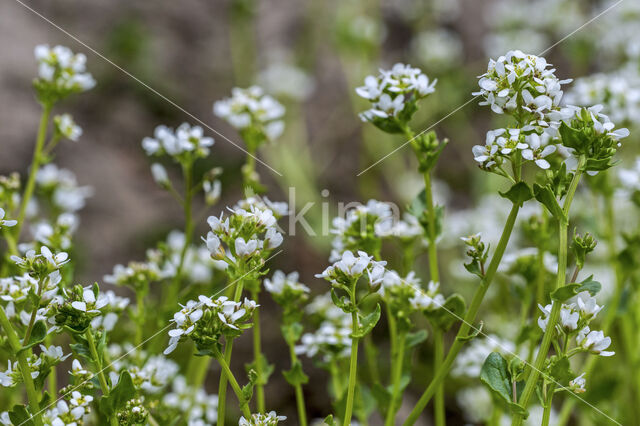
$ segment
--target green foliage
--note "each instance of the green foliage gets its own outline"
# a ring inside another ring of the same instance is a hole
[[[526,413],[526,410],[515,402],[520,396],[524,387],[524,382],[515,382],[516,388],[516,396],[513,395],[513,389],[515,378],[510,370],[508,361],[502,357],[502,355],[496,352],[492,352],[487,358],[484,363],[481,370],[480,379],[490,391],[495,401],[497,401],[512,413]]]
[[[499,192],[500,196],[504,198],[509,199],[513,204],[520,205],[529,200],[534,196],[532,189],[525,182],[521,181],[513,185],[510,189],[505,192]]]
[[[121,372],[117,385],[106,395],[101,398],[99,404],[101,412],[106,416],[110,417],[118,411],[125,407],[126,403],[137,395],[130,373],[126,371]]]

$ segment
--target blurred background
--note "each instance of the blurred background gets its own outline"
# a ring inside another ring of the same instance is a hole
[[[484,143],[486,130],[500,126],[488,109],[473,102],[446,116],[470,100],[489,59],[514,48],[544,56],[556,66],[558,78],[580,78],[603,72],[619,81],[618,87],[602,87],[594,83],[573,94],[575,103],[622,102],[612,121],[633,128],[640,120],[640,89],[638,67],[640,55],[640,4],[625,0],[583,28],[578,29],[613,4],[609,1],[537,0],[195,0],[167,1],[23,0],[32,8],[240,146],[243,142],[229,125],[212,114],[212,103],[229,95],[232,88],[259,84],[286,106],[286,131],[279,141],[262,148],[259,157],[283,175],[279,176],[260,164],[258,170],[272,200],[287,200],[290,186],[296,188],[295,204],[316,203],[307,216],[316,230],[320,230],[321,202],[327,202],[332,212],[339,201],[388,200],[405,207],[423,186],[410,147],[398,151],[363,174],[356,175],[405,142],[401,137],[393,137],[360,122],[357,113],[367,107],[353,92],[366,76],[397,62],[413,64],[438,81],[435,93],[424,101],[412,125],[416,132],[434,126],[439,137],[451,139],[435,171],[438,182],[436,202],[446,205],[451,240],[444,249],[459,260],[463,250],[456,238],[469,233],[491,229],[468,229],[468,213],[488,202],[481,195],[496,184],[487,174],[478,171],[470,151],[473,144]],[[145,249],[165,237],[171,229],[182,227],[182,210],[169,194],[155,185],[140,141],[161,123],[174,127],[185,121],[197,124],[193,119],[14,0],[0,3],[0,175],[18,171],[24,176],[31,158],[40,109],[30,88],[37,71],[32,48],[41,43],[65,45],[88,56],[88,69],[98,82],[96,88],[59,106],[57,112],[70,112],[84,131],[80,141],[60,143],[54,163],[74,171],[80,184],[94,188],[82,212],[74,258],[78,260],[78,283],[98,281],[117,264],[144,258]],[[286,241],[283,254],[273,260],[272,269],[297,270],[314,293],[327,291],[327,284],[312,277],[326,268],[331,237],[310,238],[302,232]],[[203,168],[222,167],[222,200],[207,212],[212,215],[242,197],[240,169],[246,154],[209,130],[204,132],[217,140]],[[285,346],[277,326],[278,310],[266,296],[264,305],[275,316],[263,315],[266,358],[276,364],[276,372],[287,367],[287,359],[278,359]],[[330,412],[323,371],[304,361],[312,382],[305,387],[310,417],[323,417]],[[275,373],[267,406],[295,419],[292,391],[279,373]],[[482,423],[483,419],[461,410],[455,392],[447,392],[449,424]],[[432,373],[427,372],[412,383],[401,412],[406,414]],[[630,163],[638,149],[633,130],[619,159]],[[451,273],[449,282],[443,279],[443,289],[468,294]],[[196,235],[205,233],[206,222],[200,222]],[[501,324],[486,320],[489,331]],[[216,380],[206,385],[215,393]]]

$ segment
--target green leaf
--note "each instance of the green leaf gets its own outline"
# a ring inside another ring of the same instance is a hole
[[[564,122],[562,122],[559,131],[562,140],[562,144],[567,147],[573,148],[580,152],[584,152],[585,139],[583,136],[581,131],[573,128],[569,126]]]
[[[351,338],[361,338],[367,335],[375,326],[380,319],[381,311],[380,305],[378,302],[374,311],[369,314],[365,316],[359,315],[360,324],[359,328],[356,332],[351,334]]]
[[[332,300],[335,305],[346,313],[350,313],[351,312],[355,309],[351,304],[352,303],[348,302],[346,298],[338,296],[333,287],[331,290],[331,296]]]
[[[533,191],[526,183],[521,181],[513,185],[508,191],[504,192],[498,192],[502,197],[510,200],[513,204],[520,205],[526,201],[530,200],[533,196]]]
[[[427,331],[425,329],[421,329],[412,333],[407,333],[405,340],[405,344],[408,349],[412,348],[418,345],[427,339],[428,335]]]
[[[575,376],[571,369],[570,363],[568,357],[564,356],[560,358],[553,360],[550,367],[550,373],[554,380],[563,386],[568,386],[570,380],[572,380]]]
[[[471,340],[475,338],[482,330],[483,326],[484,325],[482,321],[478,324],[478,326],[472,329],[470,334],[466,336],[461,336],[457,338],[457,340],[466,342]]]
[[[513,402],[513,391],[512,378],[509,369],[509,363],[498,352],[492,352],[487,358],[484,363],[481,370],[480,379],[489,389],[495,399],[505,406],[513,413],[527,413],[524,408]],[[524,382],[516,382],[516,397],[518,400],[523,389]]]
[[[246,385],[242,387],[242,393],[244,401],[250,401],[253,395],[253,389],[258,380],[258,373],[252,369],[248,371],[248,375],[249,381]]]
[[[302,385],[308,383],[309,379],[307,375],[303,371],[301,362],[297,359],[293,364],[290,370],[282,372],[284,376],[288,383],[295,387],[295,386]]]
[[[35,424],[32,419],[31,416],[27,410],[26,406],[21,404],[16,404],[9,412],[9,417],[12,423],[15,425],[33,426]]]
[[[29,349],[38,344],[42,342],[45,338],[47,334],[47,328],[45,323],[41,319],[34,324],[31,334],[29,337],[29,341],[17,352],[20,353]]]
[[[117,384],[108,395],[104,396],[100,399],[100,409],[106,416],[110,416],[117,412],[125,407],[126,402],[136,397],[136,391],[131,377],[128,371],[125,370],[121,373]]]
[[[443,306],[438,309],[426,312],[425,314],[432,324],[444,331],[447,331],[451,326],[462,318],[466,310],[466,303],[462,296],[456,293],[447,298]]]
[[[551,293],[551,298],[556,301],[563,302],[573,297],[579,293],[584,291],[588,291],[593,297],[599,292],[601,288],[601,284],[598,282],[593,280],[593,274],[580,283],[569,283],[564,286],[557,289]]]
[[[545,206],[550,213],[559,221],[563,223],[568,222],[568,219],[564,212],[562,208],[559,204],[554,193],[549,185],[543,186],[534,183],[533,190],[536,199]]]

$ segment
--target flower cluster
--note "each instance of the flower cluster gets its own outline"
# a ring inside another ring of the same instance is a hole
[[[218,399],[217,395],[211,395],[206,393],[204,389],[198,389],[188,386],[186,379],[182,376],[177,376],[172,383],[172,390],[163,397],[162,404],[171,409],[175,409],[177,412],[186,416],[186,421],[190,425],[214,426],[217,422],[217,417]]]
[[[600,104],[604,105],[609,113],[612,120],[616,122],[640,123],[640,73],[635,65],[631,64],[613,73],[599,73],[576,79],[571,89],[565,94],[564,101],[569,105],[588,106]]]
[[[38,63],[38,78],[34,80],[34,85],[41,102],[50,104],[71,94],[85,91],[95,87],[95,81],[90,73],[86,72],[86,57],[83,53],[74,54],[69,48],[59,45],[51,48],[47,45],[37,45],[34,51],[35,57]]]
[[[210,148],[214,143],[214,139],[210,137],[204,136],[204,130],[199,126],[192,126],[188,123],[182,123],[176,130],[163,125],[157,126],[154,131],[154,137],[145,137],[142,141],[142,146],[148,156],[155,156],[168,155],[180,162],[189,161],[198,158],[203,158],[209,155]]]
[[[610,345],[611,341],[610,337],[605,337],[602,331],[591,331],[588,325],[596,316],[602,307],[597,304],[595,297],[591,296],[588,291],[582,291],[561,306],[560,315],[558,326],[568,338],[577,333],[576,340],[579,348],[585,351],[603,356],[612,356],[615,352],[603,351]],[[538,326],[545,332],[553,304],[550,304],[545,307],[538,305],[543,314],[538,320]]]
[[[356,94],[372,103],[372,107],[359,115],[362,120],[371,122],[382,130],[393,133],[400,133],[405,132],[406,126],[417,109],[417,102],[435,91],[436,80],[431,81],[421,70],[398,62],[389,70],[380,70],[379,76],[366,76],[363,86],[356,88]]]
[[[299,275],[296,271],[286,274],[282,271],[276,270],[271,279],[267,278],[263,281],[264,287],[272,296],[277,303],[283,307],[285,311],[285,315],[289,315],[298,310],[301,303],[307,300],[310,289],[305,285],[299,282]]]
[[[176,377],[179,371],[179,366],[173,361],[168,359],[161,355],[151,355],[135,347],[131,344],[127,343],[123,345],[113,344],[109,346],[108,351],[110,358],[114,360],[111,365],[114,371],[109,372],[111,382],[114,386],[118,383],[120,372],[127,370],[131,376],[133,383],[137,390],[145,392],[149,394],[157,394],[164,390]],[[138,363],[137,360],[144,360],[144,363]]]
[[[366,272],[368,279],[368,283],[371,288],[377,289],[382,282],[385,272],[386,261],[376,261],[364,251],[358,251],[357,256],[348,250],[342,253],[341,258],[327,268],[320,274],[316,274],[316,277],[325,279],[335,285],[350,285],[357,281]]]
[[[47,164],[37,171],[36,180],[39,190],[49,198],[54,208],[63,212],[73,213],[81,209],[85,206],[86,199],[93,194],[92,188],[79,186],[75,175],[69,170],[57,167],[55,164]],[[29,216],[34,216],[37,211],[37,205],[33,205],[28,212]]]
[[[64,137],[70,140],[75,142],[79,139],[82,134],[82,128],[76,124],[73,118],[70,114],[63,114],[54,117],[53,121],[58,138],[59,137]]]
[[[403,240],[411,240],[422,234],[422,229],[415,217],[407,213],[403,219],[399,219],[399,213],[392,204],[374,200],[370,200],[365,204],[360,204],[347,210],[344,217],[338,216],[333,219],[331,233],[336,235],[332,242],[332,249],[330,261],[338,260],[345,250],[362,250],[373,253],[379,252],[383,239],[393,237]]]
[[[288,212],[282,203],[273,203],[266,199],[260,201],[254,198],[243,200],[235,206],[228,209],[230,213],[226,218],[222,212],[219,217],[213,216],[208,217],[208,223],[211,229],[203,239],[212,258],[225,263],[230,268],[226,271],[234,276],[249,272],[260,277],[260,269],[268,257],[271,251],[282,244],[283,238],[277,227],[277,219],[282,214]]]
[[[164,352],[165,355],[174,351],[180,341],[188,337],[193,340],[200,351],[206,353],[214,345],[218,345],[221,337],[232,339],[240,335],[243,330],[252,327],[250,322],[253,312],[259,306],[253,301],[245,298],[244,302],[234,302],[225,297],[214,299],[200,294],[199,301],[190,300],[185,305],[181,305],[182,309],[174,314],[172,321],[177,327],[169,331],[170,341]]]
[[[529,119],[544,119],[545,115],[559,106],[563,93],[561,85],[568,83],[572,80],[559,80],[555,75],[555,69],[542,57],[526,54],[518,50],[508,52],[496,60],[490,59],[487,72],[480,77],[479,81],[480,91],[472,93],[476,96],[480,96],[484,99],[479,105],[489,105],[494,112],[498,114],[508,113],[513,114],[523,110],[530,114]]]
[[[214,103],[213,110],[215,115],[225,120],[240,132],[248,146],[250,152],[254,152],[262,143],[272,141],[278,138],[284,132],[284,123],[283,118],[285,111],[284,107],[272,97],[264,93],[263,89],[257,86],[252,86],[246,89],[234,88],[231,97]]]
[[[350,315],[346,313],[334,304],[330,293],[325,293],[315,297],[305,308],[305,313],[312,319],[317,319],[319,323],[317,330],[311,333],[306,333],[302,336],[300,344],[295,347],[295,352],[299,355],[303,354],[310,358],[320,355],[322,360],[327,363],[335,359],[340,359],[348,357],[350,352],[351,346],[352,319]]]
[[[238,424],[240,426],[276,426],[279,422],[287,419],[287,416],[281,416],[277,415],[275,411],[270,412],[265,414],[260,413],[254,414],[248,419],[241,417]]]

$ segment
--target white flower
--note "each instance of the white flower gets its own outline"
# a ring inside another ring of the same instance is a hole
[[[252,414],[250,418],[248,419],[241,417],[238,424],[240,426],[275,426],[279,423],[277,422],[286,420],[286,416],[278,416],[274,410],[266,414]]]
[[[203,183],[203,190],[205,194],[205,200],[207,204],[215,204],[219,200],[221,193],[221,182],[218,180],[211,181],[206,179]]]
[[[279,295],[282,294],[285,289],[289,289],[293,291],[306,293],[310,292],[309,288],[303,284],[299,283],[299,275],[296,271],[286,275],[282,270],[276,270],[271,279],[266,278],[263,282],[266,290],[271,293]]]
[[[238,256],[243,257],[248,257],[258,250],[258,239],[250,239],[246,242],[243,237],[238,237],[235,241],[235,251]]]
[[[153,163],[151,166],[151,170],[154,181],[161,187],[167,187],[170,183],[169,178],[167,172],[165,168],[162,164],[158,163]]]
[[[588,291],[584,291],[579,293],[575,297],[571,299],[572,303],[576,304],[580,312],[585,319],[590,319],[594,318],[597,314],[603,307],[598,305],[595,297],[592,297]]]
[[[11,359],[7,361],[8,365],[7,370],[3,372],[0,372],[0,385],[4,386],[5,387],[11,387],[15,385],[16,383],[14,379],[14,370],[11,363]]]
[[[586,381],[584,378],[585,373],[582,373],[582,374],[575,378],[569,382],[569,387],[572,392],[579,394],[579,393],[583,393],[586,391],[585,386],[586,385]]]
[[[577,329],[577,325],[581,315],[573,309],[573,305],[565,305],[563,304],[560,311],[560,326],[566,331],[572,331]],[[543,316],[538,318],[538,325],[544,332],[546,330],[552,308],[552,304],[545,305],[547,306],[538,305],[539,309],[543,312]]]
[[[39,345],[42,352],[46,357],[53,361],[57,363],[61,362],[68,358],[71,354],[71,353],[64,355],[61,346],[49,346],[48,348],[43,345]]]
[[[0,209],[0,229],[2,226],[11,227],[16,226],[17,222],[16,220],[6,220],[4,219],[5,215],[5,210],[1,208]]]
[[[590,352],[598,355],[607,357],[616,354],[612,351],[605,351],[611,344],[611,337],[605,337],[603,331],[591,331],[588,326],[587,326],[580,330],[576,338],[578,345],[582,348]]]
[[[529,147],[522,151],[522,157],[527,160],[534,161],[536,165],[542,169],[547,169],[551,166],[548,161],[543,158],[555,152],[557,147],[554,145],[547,145],[550,138],[548,134],[545,133],[541,136],[536,133],[533,133],[525,137]]]
[[[63,114],[54,117],[53,121],[55,126],[58,133],[63,136],[72,141],[76,142],[82,134],[82,130],[80,126],[77,125],[70,114]]]
[[[232,97],[214,103],[213,110],[215,115],[226,120],[230,124],[237,129],[241,131],[251,128],[260,133],[266,141],[273,141],[281,135],[284,129],[284,123],[282,120],[285,111],[283,106],[272,97],[264,93],[263,89],[257,86],[252,86],[246,89],[236,88],[232,89]]]
[[[99,313],[103,307],[107,306],[108,302],[108,298],[103,295],[99,295],[97,299],[93,291],[92,287],[85,287],[83,291],[82,301],[72,301],[71,306],[77,310],[84,312],[91,313]]]
[[[623,188],[632,191],[640,191],[640,157],[637,157],[632,167],[628,169],[620,169],[618,172],[618,177]]]

